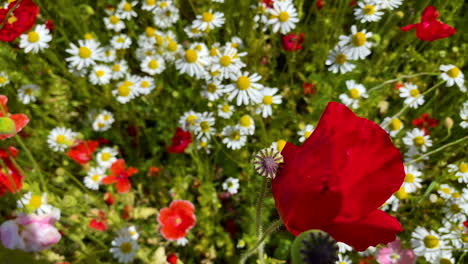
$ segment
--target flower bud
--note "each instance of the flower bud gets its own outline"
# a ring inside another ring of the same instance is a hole
[[[447,129],[451,129],[453,127],[454,123],[453,119],[449,117],[446,117],[444,121],[444,125]]]
[[[296,237],[291,248],[292,264],[314,264],[318,263],[327,264],[335,264],[338,260],[338,247],[337,243],[331,236],[324,232],[319,230],[309,230],[302,233]]]
[[[15,134],[16,132],[16,125],[14,121],[11,118],[7,117],[0,117],[0,135],[8,135]]]

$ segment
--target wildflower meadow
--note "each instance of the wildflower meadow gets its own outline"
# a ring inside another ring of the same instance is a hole
[[[463,0],[61,0],[0,0],[0,264],[44,263],[59,264],[91,263],[208,264],[252,263],[265,264],[468,264],[468,96],[464,73],[468,73],[468,3]]]

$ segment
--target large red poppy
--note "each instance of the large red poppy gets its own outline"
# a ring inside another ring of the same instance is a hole
[[[4,196],[6,192],[16,193],[22,188],[22,184],[23,176],[10,159],[10,155],[15,159],[19,151],[15,148],[10,146],[8,150],[0,149],[0,157],[6,167],[0,166],[0,197]]]
[[[111,184],[116,183],[116,188],[119,193],[125,193],[129,191],[131,187],[131,184],[129,178],[130,177],[134,174],[138,172],[138,170],[137,169],[133,167],[129,167],[127,170],[125,167],[125,162],[123,159],[119,159],[112,164],[110,169],[112,173],[112,175],[108,175],[107,177],[103,178],[102,183],[107,185]]]
[[[29,118],[24,114],[9,114],[7,106],[8,99],[5,95],[0,95],[0,104],[2,108],[1,110],[0,108],[0,119],[4,119],[6,120],[1,120],[2,124],[10,122],[14,123],[14,129],[10,131],[6,131],[5,133],[0,133],[0,139],[3,140],[14,136],[19,132],[28,124],[29,120]],[[11,121],[9,121],[5,119],[9,119]]]
[[[79,144],[75,146],[68,151],[67,155],[75,161],[80,164],[84,164],[91,160],[92,159],[92,155],[95,151],[99,145],[99,142],[91,140],[87,140],[89,141],[83,141],[79,142]]]
[[[158,222],[161,226],[161,233],[164,238],[171,241],[177,240],[185,237],[187,233],[191,228],[195,226],[196,221],[196,217],[194,213],[195,207],[191,202],[183,200],[175,200],[170,204],[169,208],[162,208],[158,216]]]
[[[14,1],[9,4],[7,9],[0,8],[0,24],[6,21],[4,25],[0,30],[0,41],[9,42],[13,41],[24,32],[30,30],[34,25],[36,21],[37,16],[39,12],[39,8],[33,1],[29,0],[23,0],[17,7],[9,17],[6,17],[9,11],[15,7],[18,1]]]
[[[402,185],[405,175],[401,154],[391,141],[387,133],[377,124],[367,119],[358,117],[348,107],[335,102],[330,102],[324,112],[316,129],[300,148],[288,142],[282,151],[284,163],[277,176],[272,182],[272,189],[277,209],[286,227],[292,234],[297,235],[306,230],[319,229],[328,233],[337,240],[352,246],[359,251],[378,244],[391,242],[402,229],[398,220],[378,209]]]
[[[411,24],[400,28],[404,31],[408,31],[414,28],[416,29],[416,36],[420,39],[424,41],[433,41],[439,39],[446,38],[452,35],[457,31],[452,27],[437,20],[437,18],[439,15],[435,7],[429,5],[424,11],[421,17],[421,22],[416,24]]]

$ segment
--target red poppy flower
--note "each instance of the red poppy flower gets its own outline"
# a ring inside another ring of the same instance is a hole
[[[80,164],[84,164],[91,160],[92,159],[92,155],[95,151],[99,145],[99,142],[91,140],[87,140],[89,141],[83,141],[79,142],[79,144],[69,150],[67,154],[69,157],[75,161]]]
[[[171,264],[176,264],[178,262],[178,258],[176,254],[175,253],[171,253],[167,256],[166,261]]]
[[[107,226],[107,220],[104,212],[103,211],[99,211],[98,217],[96,219],[92,219],[89,224],[88,226],[93,229],[99,231],[106,231],[108,227]]]
[[[10,159],[10,155],[15,159],[19,151],[15,148],[10,146],[8,150],[0,149],[0,157],[6,167],[0,166],[0,197],[4,196],[7,191],[14,193],[18,192],[22,188],[22,184],[23,176]]]
[[[302,49],[301,43],[302,44],[304,40],[304,33],[297,34],[293,33],[291,33],[287,35],[282,37],[282,41],[283,47],[286,51],[298,51]]]
[[[55,26],[52,20],[48,19],[45,24],[46,28],[51,32],[54,31],[55,27]]]
[[[7,106],[8,99],[5,95],[0,95],[0,104],[2,108],[0,111],[0,139],[4,140],[11,137],[15,136],[19,132],[28,124],[29,118],[24,114],[9,114]]]
[[[184,130],[178,127],[176,130],[175,134],[172,139],[172,145],[167,148],[168,152],[173,153],[183,153],[188,146],[192,141],[190,132]]]
[[[168,208],[162,208],[158,216],[158,222],[161,226],[161,233],[164,238],[171,241],[177,240],[185,237],[187,233],[191,228],[195,226],[196,221],[196,217],[194,213],[195,207],[191,202],[183,200],[174,200]]]
[[[335,102],[330,102],[324,112],[315,130],[300,148],[288,142],[282,151],[284,163],[277,176],[272,182],[272,189],[277,209],[287,229],[295,236],[309,229],[319,229],[325,231],[338,241],[344,242],[359,251],[378,244],[391,242],[402,229],[398,220],[378,209],[402,185],[405,175],[401,154],[393,144],[387,133],[377,124],[367,119],[358,117],[348,107]]]
[[[34,25],[36,21],[37,16],[39,12],[39,8],[33,1],[29,0],[23,0],[8,18],[6,16],[10,10],[14,8],[17,3],[18,2],[14,1],[9,4],[7,9],[0,9],[0,23],[6,20],[6,22],[0,30],[0,41],[9,42],[13,41],[24,32],[30,30]]]
[[[424,131],[425,135],[428,135],[429,133],[429,129],[437,127],[437,126],[439,122],[437,119],[433,118],[432,119],[428,113],[423,113],[420,118],[419,118],[412,120],[412,124],[417,127]]]
[[[317,8],[319,9],[323,8],[323,0],[318,0],[316,3]]]
[[[158,175],[160,170],[159,168],[155,166],[151,166],[148,170],[148,176],[150,176],[154,177]]]
[[[260,0],[269,8],[273,8],[274,0]]]
[[[315,84],[311,83],[303,83],[303,92],[306,96],[306,94],[311,94],[311,95],[315,94],[316,90],[315,89]]]
[[[137,169],[133,167],[129,167],[127,170],[125,167],[125,162],[123,159],[119,159],[112,164],[110,169],[112,173],[112,175],[108,175],[107,177],[103,178],[102,182],[107,185],[115,183],[117,183],[116,186],[118,192],[121,193],[125,193],[129,191],[131,187],[131,184],[128,178],[132,176],[134,174],[138,172],[138,170]]]
[[[407,26],[402,27],[401,29],[406,32],[414,28],[416,29],[416,35],[420,40],[427,41],[434,41],[434,40],[446,38],[454,34],[457,31],[452,27],[437,20],[437,18],[439,15],[435,7],[429,5],[424,11],[421,17],[421,22],[416,24],[411,24]]]

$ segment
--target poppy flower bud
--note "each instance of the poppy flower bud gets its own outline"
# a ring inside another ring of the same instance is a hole
[[[166,261],[171,264],[176,264],[178,261],[177,255],[174,253],[170,253],[167,257]]]
[[[319,230],[309,230],[302,233],[296,237],[291,248],[292,264],[314,264],[318,263],[325,264],[335,264],[338,260],[338,247],[337,243],[331,236],[324,232]]]
[[[11,118],[7,117],[0,117],[0,135],[7,135],[16,134],[16,127],[15,123]]]
[[[453,127],[454,123],[453,119],[449,117],[446,117],[444,121],[444,125],[447,129],[451,129]]]

